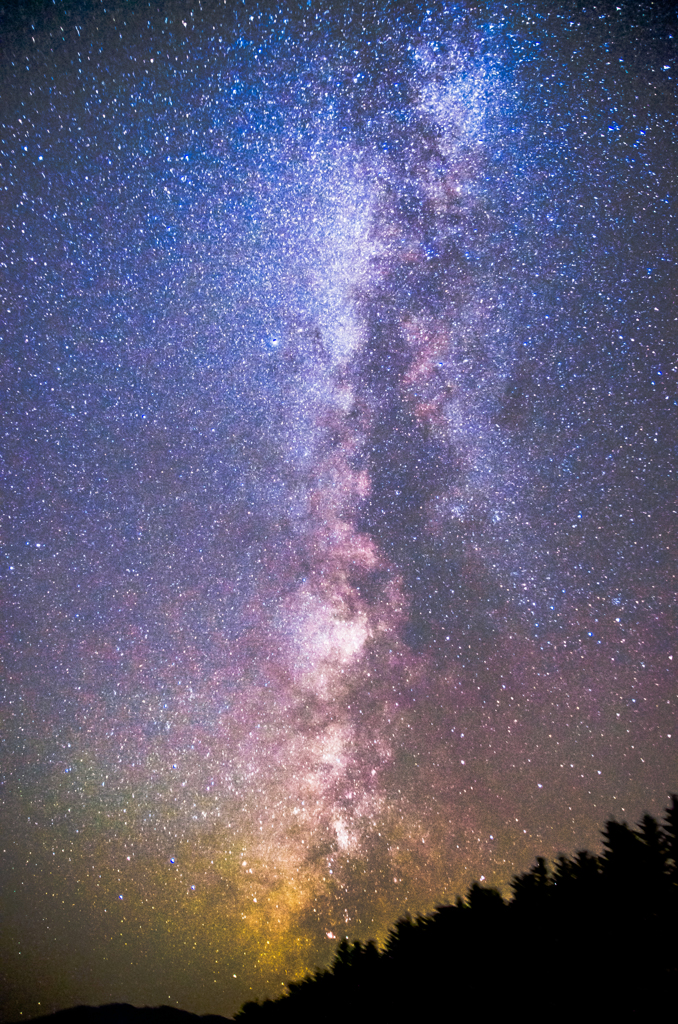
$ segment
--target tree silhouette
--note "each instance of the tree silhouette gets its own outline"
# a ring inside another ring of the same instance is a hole
[[[278,999],[246,1003],[235,1017],[240,1024],[373,1024],[377,1021],[450,1021],[456,1018],[505,1016],[507,1009],[525,1019],[631,1018],[649,1013],[663,1022],[675,1019],[678,982],[678,797],[673,796],[661,824],[646,814],[635,829],[611,819],[602,827],[602,855],[579,850],[572,858],[561,853],[550,866],[543,857],[511,880],[512,897],[507,903],[497,890],[474,882],[464,898],[458,896],[454,904],[438,906],[431,914],[403,917],[392,927],[381,951],[374,942],[341,940],[330,966],[289,984],[287,994]],[[52,1024],[225,1024],[223,1018],[202,1018],[167,1007],[137,1009],[126,1004],[104,1007],[78,1007],[41,1019]]]
[[[330,968],[288,986],[288,994],[275,1002],[245,1005],[237,1020],[313,1022],[396,1020],[448,1020],[454,1015],[504,1015],[508,1001],[527,1018],[582,1016],[627,1015],[646,1012],[651,991],[654,1011],[667,1018],[675,1014],[675,988],[678,976],[678,799],[673,796],[662,825],[646,814],[635,830],[611,818],[602,828],[602,856],[579,850],[572,858],[560,853],[551,866],[540,856],[529,870],[512,877],[512,898],[506,903],[498,890],[473,882],[464,899],[458,897],[454,904],[439,906],[429,915],[398,919],[380,951],[374,942],[340,942]]]
[[[665,823],[663,827],[663,834],[667,861],[667,865],[669,876],[674,883],[678,885],[678,796],[674,793],[671,798],[671,803],[667,809],[665,816]]]

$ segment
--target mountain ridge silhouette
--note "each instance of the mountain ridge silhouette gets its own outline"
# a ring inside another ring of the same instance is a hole
[[[602,854],[579,850],[572,858],[561,854],[550,864],[540,856],[529,870],[512,876],[512,898],[506,902],[497,889],[474,882],[465,896],[428,914],[403,917],[392,927],[381,950],[374,941],[340,942],[330,967],[289,983],[285,994],[275,1000],[246,1002],[233,1018],[195,1014],[169,1006],[139,1008],[119,1003],[96,1007],[80,1006],[32,1019],[31,1024],[266,1024],[374,1024],[381,1021],[445,1021],[472,1014],[495,1017],[511,1006],[525,1019],[593,1017],[628,1019],[637,1014],[675,1020],[678,1000],[678,796],[674,795],[661,823],[646,814],[635,829],[610,818],[602,828]]]

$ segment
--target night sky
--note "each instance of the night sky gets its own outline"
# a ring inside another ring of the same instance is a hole
[[[676,16],[665,3],[265,4],[192,0],[53,2],[0,7],[0,282],[2,674],[1,735],[2,1015],[11,1020],[81,1003],[120,1001],[226,1014],[330,959],[340,937],[381,939],[401,913],[430,910],[480,878],[502,887],[537,856],[597,848],[602,821],[660,813],[677,788],[678,316],[676,296]]]

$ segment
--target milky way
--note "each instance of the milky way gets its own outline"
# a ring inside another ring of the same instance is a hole
[[[9,1020],[79,1003],[130,1002],[228,1014],[330,958],[341,937],[382,939],[399,914],[430,910],[481,876],[501,888],[536,856],[596,846],[601,821],[660,812],[677,786],[676,469],[678,446],[675,238],[675,17],[653,4],[272,5],[109,2],[7,5],[2,18],[1,119],[2,590],[4,614],[2,716],[3,1013]]]

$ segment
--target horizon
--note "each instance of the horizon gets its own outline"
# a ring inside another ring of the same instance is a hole
[[[426,913],[479,882],[502,891],[538,857],[599,848],[603,821],[659,817],[677,789],[676,498],[678,367],[675,253],[675,15],[645,4],[361,3],[75,2],[0,11],[4,56],[0,94],[2,421],[3,766],[1,774],[4,1021],[35,1017],[79,1004],[163,1005],[229,1017],[249,999],[278,996],[289,982],[330,963],[340,938],[382,942],[401,913]]]

